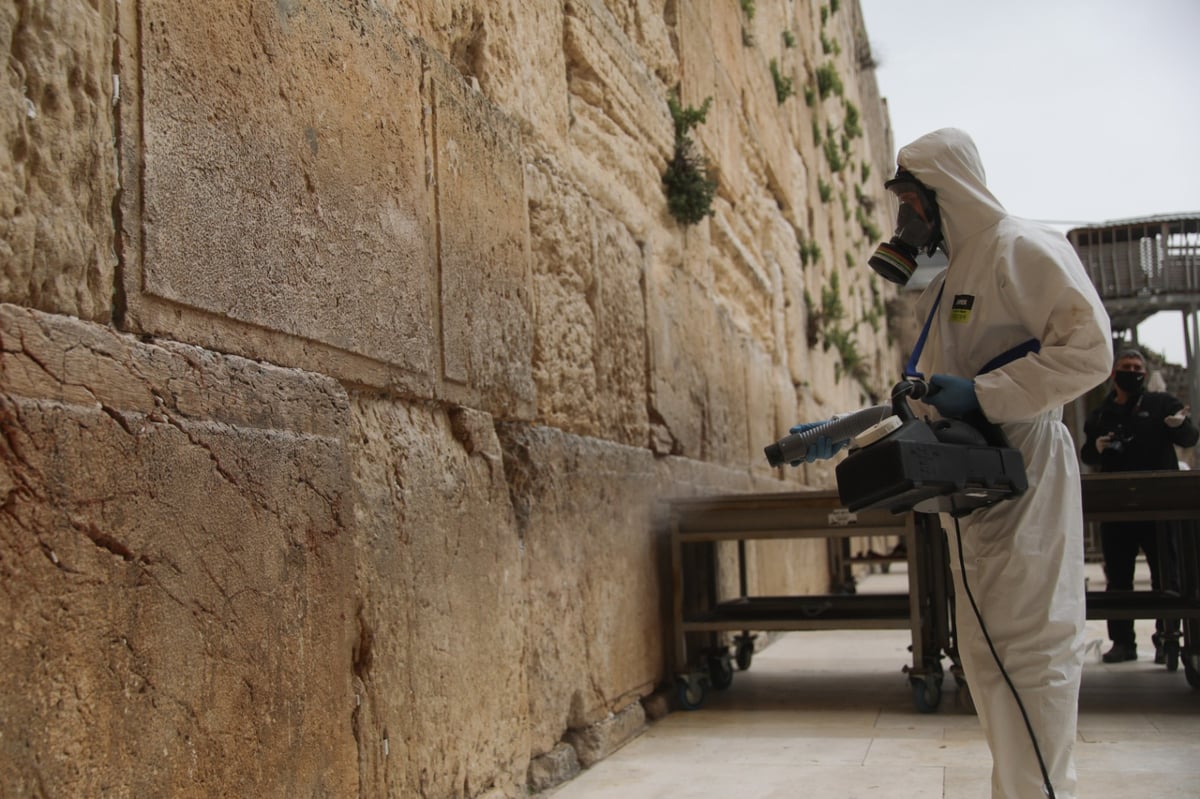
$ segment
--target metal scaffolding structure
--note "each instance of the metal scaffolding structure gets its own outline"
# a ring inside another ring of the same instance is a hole
[[[1110,315],[1114,336],[1137,343],[1137,327],[1143,321],[1162,310],[1181,312],[1190,403],[1193,410],[1200,409],[1200,375],[1195,366],[1200,347],[1200,212],[1154,216],[1112,221],[1099,225],[1074,228],[1067,235],[1086,268]]]

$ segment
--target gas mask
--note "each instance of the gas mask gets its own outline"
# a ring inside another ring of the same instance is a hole
[[[916,258],[923,249],[930,257],[942,242],[939,214],[935,194],[909,173],[900,168],[894,178],[885,182],[885,188],[907,201],[900,202],[895,233],[889,242],[880,243],[869,260],[869,265],[884,278],[900,285],[906,285],[917,267]],[[920,204],[921,213],[913,205],[913,201]]]

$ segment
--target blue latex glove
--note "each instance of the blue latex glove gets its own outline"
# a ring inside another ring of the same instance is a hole
[[[828,436],[818,436],[815,441],[810,443],[806,451],[805,462],[811,463],[815,461],[828,459],[845,447],[849,443],[849,439],[845,439],[835,442]],[[798,424],[789,429],[789,433],[794,434],[803,432],[828,423],[830,419],[822,421]],[[793,461],[790,465],[795,466],[799,465],[800,461]]]
[[[945,374],[933,374],[929,381],[930,391],[922,401],[934,406],[944,418],[961,418],[968,413],[980,409],[973,380]]]

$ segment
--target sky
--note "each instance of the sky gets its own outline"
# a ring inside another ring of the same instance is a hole
[[[1200,0],[860,0],[881,94],[886,98],[896,147],[941,127],[961,127],[976,140],[992,191],[1011,214],[1054,224],[1063,231],[1076,226],[1168,213],[1200,212],[1200,45]],[[1138,328],[1142,344],[1181,364],[1185,362],[1181,314],[1158,313]]]

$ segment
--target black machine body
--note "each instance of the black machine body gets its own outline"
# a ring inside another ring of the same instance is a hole
[[[1010,446],[1001,429],[979,413],[963,420],[922,420],[915,417],[908,405],[908,397],[919,398],[927,394],[928,388],[922,381],[902,380],[892,391],[893,410],[900,423],[889,425],[890,431],[865,446],[853,446],[847,456],[836,468],[839,497],[850,511],[882,507],[894,513],[913,511],[929,513],[943,512],[958,517],[1024,493],[1028,486],[1022,454]],[[868,438],[866,430],[859,439]]]

